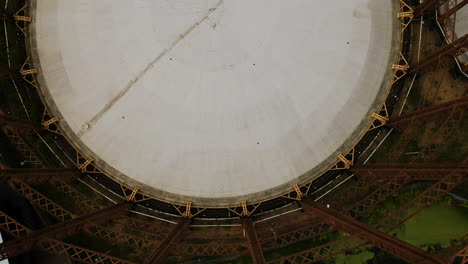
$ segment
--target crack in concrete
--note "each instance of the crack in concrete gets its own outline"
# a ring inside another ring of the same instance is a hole
[[[152,61],[148,64],[144,70],[140,72],[137,76],[128,83],[124,89],[120,92],[109,102],[92,118],[88,121],[83,124],[81,130],[76,134],[80,138],[96,124],[113,106],[117,102],[126,95],[131,88],[151,69],[155,66],[157,62],[163,58],[176,47],[178,43],[191,33],[195,29],[203,23],[214,12],[224,3],[224,0],[219,0],[216,5],[212,8],[208,9],[207,13],[198,21],[191,26],[176,39],[165,49]]]

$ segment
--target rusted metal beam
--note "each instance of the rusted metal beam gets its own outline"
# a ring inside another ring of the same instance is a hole
[[[116,264],[132,264],[130,262],[113,257],[94,251],[69,244],[54,239],[46,238],[40,240],[36,243],[37,247],[42,250],[49,253],[64,256],[76,261],[84,263],[96,263],[97,259],[99,263]],[[23,237],[33,232],[22,224],[0,211],[0,229],[16,238]],[[5,259],[8,255],[0,249],[0,256],[3,255]],[[0,248],[3,246],[0,243]]]
[[[115,264],[135,264],[135,263],[98,252],[76,246],[53,239],[46,238],[40,240],[36,243],[38,248],[49,253],[63,256],[75,261],[83,263],[87,263],[92,264],[92,263]]]
[[[112,242],[118,245],[124,245],[132,247],[137,249],[141,249],[146,250],[157,246],[157,241],[144,239],[138,236],[129,234],[124,232],[115,230],[111,228],[92,223],[89,223],[83,228],[84,232],[89,234]]]
[[[387,126],[399,130],[401,130],[409,126],[415,125],[419,125],[426,122],[446,118],[451,115],[455,113],[464,113],[468,108],[468,96],[466,96],[461,98],[447,102],[442,104],[436,105],[418,110],[414,112],[397,117],[390,120],[387,124]]]
[[[80,230],[89,222],[98,223],[126,214],[132,206],[130,203],[124,202],[101,210],[90,214],[56,224],[31,233],[10,242],[0,244],[0,260],[16,256],[31,250],[40,240],[55,239],[61,239],[75,233]]]
[[[429,206],[452,190],[466,179],[466,173],[454,171],[445,176],[436,183],[420,194],[415,198],[401,207],[395,212],[378,222],[374,227],[387,233],[393,230],[410,218]],[[341,239],[324,244],[314,248],[309,249],[268,263],[275,264],[288,263],[292,264],[315,263],[320,261],[349,251],[358,248],[367,244],[367,242],[353,237],[348,236]]]
[[[17,238],[22,237],[26,235],[32,231],[26,227],[18,222],[17,221],[6,214],[4,212],[0,211],[0,230],[1,230],[9,234],[13,237]]]
[[[0,111],[0,127],[4,128],[8,128],[17,132],[17,133],[26,135],[27,134],[31,134],[35,131],[33,130],[39,129],[41,128],[39,123],[37,123],[27,120],[23,120],[6,114]]]
[[[468,0],[462,0],[462,1],[456,4],[455,6],[448,10],[444,13],[438,17],[439,22],[444,23],[446,19],[453,15],[457,12],[467,4],[468,4]]]
[[[340,192],[338,196],[331,199],[327,199],[323,200],[323,204],[327,204],[335,210],[352,216],[357,219],[362,216],[371,209],[375,207],[411,181],[439,181],[451,173],[458,171],[461,172],[468,170],[468,166],[461,164],[426,164],[422,165],[416,164],[377,164],[373,165],[357,165],[351,169],[357,176],[358,180],[350,183],[346,188],[348,192]],[[333,228],[324,223],[317,222],[311,225],[309,225],[283,233],[277,233],[273,236],[269,236],[261,238],[261,242],[263,246],[264,250],[272,250],[309,239],[312,239],[321,235],[332,232]],[[338,198],[339,202],[335,202]]]
[[[39,208],[45,212],[49,214],[56,219],[60,221],[64,221],[69,220],[75,217],[75,214],[65,209],[36,190],[27,184],[21,181],[14,179],[10,179],[8,183],[10,187]]]
[[[414,12],[414,15],[416,18],[424,14],[425,13],[432,11],[434,11],[446,2],[449,0],[424,0],[417,6]]]
[[[280,248],[291,245],[298,242],[314,238],[320,235],[331,232],[332,230],[329,225],[324,223],[320,222],[284,233],[280,234],[276,234],[268,238],[260,239],[262,245],[265,250],[272,250]]]
[[[200,244],[194,244],[182,243],[174,245],[172,250],[171,255],[180,256],[188,256],[192,257],[199,256],[197,257],[218,256],[238,256],[245,255],[248,251],[247,247],[240,243],[222,243],[210,242],[212,243]]]
[[[19,180],[26,183],[33,184],[40,184],[48,182],[70,182],[73,178],[78,177],[82,174],[78,169],[65,169],[33,168],[31,169],[27,168],[22,169],[0,169],[0,181],[5,180],[14,179]]]
[[[409,73],[414,73],[431,64],[439,60],[445,56],[451,56],[455,57],[460,55],[468,51],[468,34],[465,35],[455,40],[449,44],[447,44],[440,48],[432,54],[425,58],[415,65],[411,66]]]
[[[88,197],[77,190],[71,185],[68,183],[61,181],[56,181],[54,185],[56,188],[64,193],[73,200],[74,203],[81,213],[84,214],[90,213],[97,210],[105,208],[106,207],[99,204],[94,200]]]
[[[164,263],[165,259],[174,243],[181,239],[184,234],[188,231],[192,219],[186,218],[181,218],[178,223],[165,239],[162,242],[158,248],[151,253],[144,263],[147,264],[159,264]]]
[[[305,212],[313,216],[317,216],[327,223],[356,237],[384,250],[411,263],[435,263],[433,264],[445,263],[443,260],[424,251],[378,230],[378,229],[367,226],[360,222],[348,216],[342,214],[313,202],[310,200],[306,200],[302,202]]]
[[[266,263],[264,257],[261,245],[259,241],[258,236],[255,229],[252,218],[250,217],[243,217],[242,219],[241,217],[242,224],[244,228],[249,250],[254,264],[262,264]]]
[[[465,246],[465,247],[454,255],[451,260],[451,263],[466,264],[468,263],[468,245]]]
[[[3,131],[10,141],[23,156],[28,163],[34,168],[44,168],[45,166],[43,162],[36,154],[28,145],[18,133],[14,130],[4,126]]]
[[[388,179],[398,177],[409,177],[413,180],[431,180],[436,181],[441,179],[452,173],[458,173],[466,175],[468,172],[468,164],[411,164],[392,163],[388,164],[373,164],[357,165],[349,170],[360,176],[371,175],[375,175],[375,177]]]

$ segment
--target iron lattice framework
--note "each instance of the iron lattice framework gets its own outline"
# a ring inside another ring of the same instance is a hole
[[[141,263],[163,263],[170,257],[183,258],[192,257],[250,255],[255,264],[266,263],[264,253],[340,231],[346,232],[348,236],[267,263],[314,263],[365,245],[371,244],[412,263],[468,263],[468,252],[466,235],[444,252],[445,256],[434,256],[388,235],[393,230],[464,182],[468,176],[468,166],[464,164],[358,164],[358,143],[348,152],[339,155],[334,165],[322,176],[348,172],[354,174],[355,181],[347,185],[347,191],[336,196],[330,195],[314,203],[318,180],[292,186],[290,191],[274,199],[289,203],[297,202],[302,206],[294,214],[300,221],[287,223],[277,228],[278,233],[272,228],[274,220],[254,221],[262,215],[256,213],[272,200],[256,202],[242,201],[239,206],[220,208],[210,208],[198,207],[190,202],[179,204],[168,203],[141,193],[137,187],[114,182],[118,187],[112,189],[115,205],[101,202],[84,194],[74,187],[73,183],[94,175],[94,179],[109,179],[93,164],[95,160],[76,152],[76,169],[47,169],[21,137],[42,130],[62,135],[59,125],[60,120],[49,113],[46,108],[39,126],[33,122],[22,120],[0,113],[0,125],[3,131],[32,165],[33,169],[0,169],[0,184],[5,184],[60,223],[36,230],[32,230],[0,210],[0,229],[10,235],[12,239],[0,244],[0,260],[13,257],[35,249],[66,257],[81,263],[134,263],[111,255],[63,242],[67,238],[80,232],[143,252],[145,257]],[[444,104],[433,106],[395,118],[391,118],[391,110],[385,102],[379,111],[373,114],[368,133],[387,126],[402,131],[411,126],[435,120],[444,120],[440,133],[447,131],[464,116],[468,98],[464,97]],[[199,243],[201,238],[195,234],[195,218],[211,211],[222,211],[237,220],[235,226],[242,231],[241,235],[219,242]],[[405,75],[417,72],[446,56],[455,56],[467,51],[468,39],[466,35],[447,44],[415,65],[410,65],[403,51],[392,68],[393,74],[392,88],[396,87]],[[359,221],[386,199],[413,181],[434,182],[426,190],[391,214],[370,227]],[[437,8],[448,0],[428,0],[413,8],[402,0],[397,16],[401,22],[402,37],[414,18]],[[171,227],[139,219],[136,213],[145,215],[136,206],[150,202],[157,203],[171,213],[180,215],[169,220]],[[38,191],[34,185],[48,184],[68,197],[75,206],[72,210],[64,208],[57,202]],[[32,21],[26,5],[13,15],[12,20],[27,37],[27,25]],[[23,79],[33,87],[38,88],[35,76],[38,72],[27,58],[19,72]],[[464,0],[438,18],[443,23],[468,2]]]

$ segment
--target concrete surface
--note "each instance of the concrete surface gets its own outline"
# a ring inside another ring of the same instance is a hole
[[[52,112],[61,119],[61,126],[70,140],[83,152],[94,157],[98,166],[118,180],[142,187],[144,191],[172,201],[188,201],[208,205],[239,204],[241,200],[261,200],[283,192],[295,183],[307,180],[332,165],[339,153],[349,150],[370,124],[370,115],[383,102],[395,53],[394,46],[398,23],[395,18],[396,1],[380,0],[315,1],[305,0],[99,0],[55,0],[41,1],[37,0],[32,3],[35,20],[32,24],[30,54],[40,72],[38,76],[42,95]]]
[[[458,11],[457,12],[455,17],[456,19],[455,26],[455,30],[456,38],[458,38],[468,34],[468,5],[466,5]],[[458,58],[461,63],[468,63],[468,52],[466,52],[459,56]]]

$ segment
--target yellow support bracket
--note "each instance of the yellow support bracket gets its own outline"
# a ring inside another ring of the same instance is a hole
[[[393,75],[393,79],[392,83],[395,83],[406,75],[410,67],[409,63],[403,55],[404,54],[400,53],[398,64],[393,64],[392,67]]]
[[[297,194],[297,198],[298,200],[302,200],[303,196],[303,194],[298,185],[299,184],[295,184],[294,183],[293,188]]]
[[[83,163],[79,164],[78,162],[78,169],[82,171],[82,172],[86,172],[87,165],[88,167],[94,160],[93,158],[90,158],[86,159]]]
[[[414,11],[405,1],[401,0],[400,1],[400,8],[398,13],[397,14],[397,18],[402,20],[401,23],[401,32],[405,31],[406,29],[413,20],[414,18]]]
[[[57,124],[60,121],[59,118],[51,116],[48,112],[47,109],[45,109],[43,115],[41,124],[45,130],[55,133],[59,135],[63,135],[62,134]]]
[[[383,126],[386,125],[389,120],[389,116],[386,104],[383,104],[383,105],[378,113],[372,113],[371,118],[372,118],[372,122],[371,126],[369,130],[372,130]]]
[[[128,196],[126,196],[126,200],[128,201],[135,202],[135,198],[137,194],[140,189],[139,187],[134,187],[131,194]]]
[[[14,16],[15,21],[19,21],[30,22],[28,23],[32,22],[32,18],[28,16],[24,16],[14,15]]]
[[[52,117],[54,118],[48,120],[41,123],[42,124],[44,128],[46,128],[51,125],[59,121],[60,120],[56,117]]]
[[[181,215],[184,217],[191,218],[193,216],[191,212],[191,210],[192,202],[187,202],[186,205],[186,209],[184,213]]]
[[[250,216],[250,212],[248,210],[246,201],[242,201],[241,203],[242,207],[242,214],[240,215],[245,216]]]
[[[344,163],[345,168],[348,169],[353,165],[353,163],[347,159],[341,154],[338,155],[338,160]]]
[[[38,70],[33,67],[30,62],[30,58],[28,57],[21,67],[19,71],[20,74],[25,81],[31,85],[36,88],[38,88],[34,75],[37,74],[38,74]]]
[[[16,25],[25,36],[27,37],[27,28],[28,24],[32,22],[32,17],[28,15],[28,11],[27,13],[28,7],[28,1],[26,1],[26,4],[13,15],[15,22]]]
[[[338,155],[336,164],[329,170],[339,170],[348,169],[352,167],[354,163],[354,147],[349,153],[345,155],[341,154]]]

